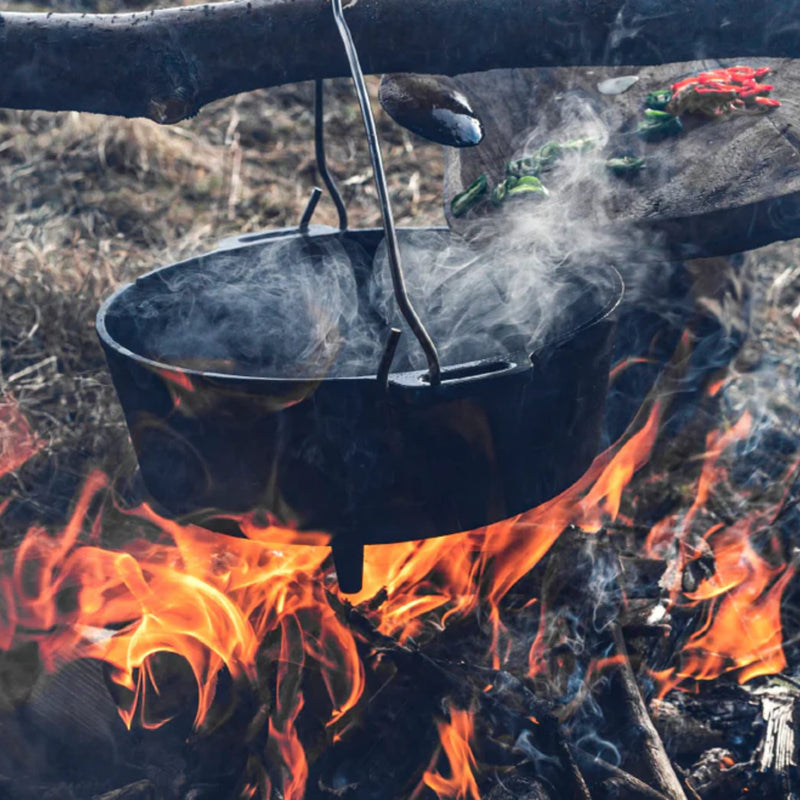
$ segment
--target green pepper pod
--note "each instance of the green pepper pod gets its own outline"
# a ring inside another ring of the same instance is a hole
[[[637,173],[643,168],[645,161],[643,158],[627,155],[626,156],[614,157],[606,159],[605,164],[606,168],[615,175],[622,177],[630,176]]]
[[[455,195],[451,201],[450,209],[454,217],[461,217],[483,200],[488,190],[487,176],[483,172],[465,191]]]
[[[541,169],[541,163],[538,155],[534,155],[512,160],[507,162],[505,171],[507,176],[520,178],[525,175],[538,175]]]
[[[645,104],[648,109],[663,111],[665,110],[672,97],[672,91],[667,89],[657,91],[648,93],[646,97]]]
[[[513,176],[510,176],[495,187],[491,194],[491,201],[494,206],[499,207],[506,199],[509,189],[515,185],[519,179]]]
[[[523,196],[535,196],[543,199],[550,194],[538,178],[534,176],[524,176],[515,182],[513,186],[507,188],[507,198]]]
[[[658,141],[666,137],[676,135],[682,132],[683,128],[680,118],[667,114],[665,118],[655,118],[647,119],[637,127],[636,132],[639,136],[647,141]]]
[[[664,110],[658,110],[650,108],[646,108],[644,111],[644,117],[650,120],[665,121],[673,118],[675,116]]]

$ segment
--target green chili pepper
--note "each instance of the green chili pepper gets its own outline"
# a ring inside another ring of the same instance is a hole
[[[510,177],[521,177],[525,175],[538,175],[541,169],[541,163],[538,155],[533,155],[510,161],[506,163],[506,175]]]
[[[491,201],[494,206],[500,206],[505,201],[510,185],[514,185],[518,179],[514,177],[508,177],[494,188],[491,194]]]
[[[563,151],[576,152],[584,152],[595,149],[596,143],[594,139],[590,137],[584,137],[566,141],[560,145]]]
[[[561,158],[565,152],[583,152],[595,148],[595,141],[587,137],[567,141],[562,143],[551,141],[541,146],[533,155],[510,161],[506,163],[506,173],[508,177],[538,176],[552,168]]]
[[[651,92],[647,94],[645,102],[646,107],[650,109],[664,111],[672,96],[672,92],[668,89],[664,89],[655,92]]]
[[[674,115],[662,110],[658,110],[649,108],[644,109],[644,116],[648,119],[665,121],[674,118]]]
[[[538,178],[534,176],[524,176],[521,178],[517,179],[513,186],[507,187],[507,196],[508,198],[524,195],[534,195],[542,198],[546,197],[550,194]]]
[[[626,177],[634,174],[643,168],[645,162],[643,158],[628,155],[617,157],[606,159],[605,164],[606,168],[614,174],[621,177]]]
[[[537,153],[542,169],[546,169],[552,166],[561,158],[562,154],[563,146],[556,142],[551,141],[540,147]]]
[[[453,197],[451,201],[451,212],[454,217],[461,217],[482,201],[487,193],[488,187],[486,173],[479,176],[465,191]]]
[[[658,141],[666,137],[679,134],[683,129],[680,119],[668,114],[666,118],[647,119],[638,125],[636,132],[639,136],[648,141]]]

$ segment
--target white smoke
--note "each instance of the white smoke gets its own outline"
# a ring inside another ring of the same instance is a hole
[[[658,244],[624,237],[610,224],[609,210],[615,178],[604,168],[605,157],[619,154],[602,119],[586,97],[576,94],[562,98],[559,140],[588,139],[591,148],[566,152],[541,178],[550,193],[546,198],[527,196],[507,200],[500,209],[479,217],[465,238],[436,231],[401,232],[401,256],[409,297],[438,349],[443,367],[481,359],[525,358],[542,345],[568,335],[608,303],[617,291],[607,271],[592,269],[599,262],[618,265],[635,292],[663,273],[660,265],[627,270],[632,253]],[[373,261],[359,248],[330,237],[295,237],[201,257],[195,264],[165,271],[159,279],[148,279],[130,295],[138,342],[133,349],[158,360],[189,368],[279,378],[375,375],[390,325],[405,329],[392,370],[421,369],[427,366],[422,351],[400,316],[392,289],[385,244],[379,245]],[[530,155],[551,139],[552,124],[531,131],[512,158]]]

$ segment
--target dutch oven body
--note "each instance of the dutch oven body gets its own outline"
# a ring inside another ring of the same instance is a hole
[[[142,345],[136,318],[142,297],[163,290],[165,275],[213,269],[215,252],[152,272],[117,292],[99,310],[97,326],[148,492],[169,514],[196,519],[266,509],[284,524],[330,533],[340,583],[346,591],[359,587],[363,544],[415,540],[479,527],[534,507],[565,489],[583,473],[598,451],[614,329],[613,310],[622,295],[621,281],[615,271],[603,268],[608,291],[590,307],[574,307],[560,334],[525,356],[445,366],[441,385],[429,386],[425,371],[391,373],[385,386],[374,375],[289,379],[184,369],[154,360]],[[285,236],[333,237],[364,253],[355,270],[368,271],[383,233],[379,230],[327,232],[309,234],[289,233]],[[278,233],[222,252],[228,257],[246,249],[273,246]],[[577,273],[570,279],[592,281]]]

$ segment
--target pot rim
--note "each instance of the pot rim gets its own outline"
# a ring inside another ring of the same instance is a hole
[[[276,229],[223,240],[215,249],[169,264],[158,266],[120,287],[102,303],[96,315],[95,328],[102,345],[115,352],[155,371],[183,375],[201,380],[255,386],[268,382],[272,385],[302,386],[310,383],[331,382],[375,381],[376,374],[340,376],[327,376],[285,377],[209,371],[179,366],[154,359],[131,350],[112,337],[106,324],[108,313],[124,294],[137,284],[165,270],[177,268],[219,253],[229,253],[258,246],[266,242],[299,236],[310,238],[347,234],[383,234],[383,228],[357,228],[341,230],[324,226],[315,226],[306,232],[296,228]],[[608,317],[617,309],[624,295],[624,281],[614,264],[598,262],[595,266],[602,268],[613,281],[614,295],[588,319],[526,354],[528,365],[517,363],[520,359],[510,354],[495,354],[443,367],[447,371],[456,370],[466,365],[504,361],[518,368],[532,368],[538,354],[557,347]],[[435,231],[458,235],[445,226],[412,226],[398,228],[397,233],[427,231]],[[408,378],[427,371],[423,370],[389,372],[389,377],[394,380]],[[488,372],[485,377],[493,377],[497,372]]]

